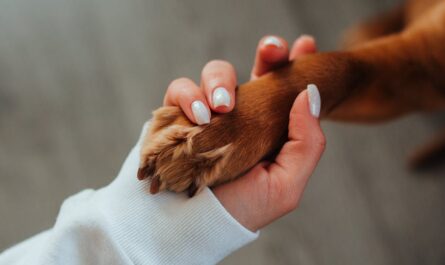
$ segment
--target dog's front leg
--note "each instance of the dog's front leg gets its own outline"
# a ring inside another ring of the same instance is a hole
[[[146,138],[141,155],[141,167],[139,174],[140,179],[152,177],[152,192],[166,189],[180,192],[188,189],[191,194],[204,187],[218,184],[233,179],[279,148],[286,140],[290,109],[296,96],[309,84],[313,83],[317,85],[320,91],[322,100],[322,118],[327,118],[358,122],[379,121],[389,119],[417,109],[422,109],[428,98],[432,96],[439,102],[433,102],[439,107],[441,98],[436,95],[438,79],[430,79],[431,67],[419,67],[432,62],[425,55],[428,43],[415,41],[408,33],[386,37],[349,51],[316,54],[304,57],[275,72],[268,74],[257,80],[241,85],[238,90],[236,107],[231,113],[214,116],[210,124],[203,126],[193,126],[177,107],[162,108],[155,112],[153,125]],[[415,91],[420,88],[422,93]]]

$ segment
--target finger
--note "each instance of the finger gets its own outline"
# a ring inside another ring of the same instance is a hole
[[[207,124],[210,122],[210,118],[211,114],[207,103],[206,98],[201,88],[196,85],[192,80],[185,78],[180,78],[173,81],[169,86],[166,94],[164,100],[164,106],[179,106],[190,120],[198,125]]]
[[[289,55],[289,51],[287,42],[282,38],[275,36],[266,36],[260,40],[257,49],[256,53],[255,62],[251,74],[251,79],[253,80],[278,67],[279,67],[288,62]]]
[[[211,109],[216,112],[223,113],[229,112],[234,108],[235,102],[235,92],[237,81],[236,73],[234,67],[228,62],[219,60],[215,60],[206,64],[202,71],[201,78],[201,85],[203,88]]]
[[[290,113],[289,132],[289,141],[285,144],[276,158],[274,163],[270,165],[268,169],[271,179],[278,188],[276,189],[283,191],[281,194],[288,194],[289,209],[295,208],[302,194],[308,179],[314,170],[325,148],[325,138],[320,126],[318,118],[320,110],[320,97],[316,85],[309,85],[307,90],[303,91],[296,99]]]
[[[297,39],[293,44],[292,48],[290,52],[290,60],[293,60],[300,56],[308,54],[315,53],[317,49],[315,39],[311,36],[307,35],[303,35]]]

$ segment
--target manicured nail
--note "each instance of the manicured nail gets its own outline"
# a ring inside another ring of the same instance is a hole
[[[276,46],[274,47],[279,48],[283,47],[283,45],[280,40],[276,37],[272,36],[270,36],[266,38],[263,42],[264,45],[267,46],[271,45],[272,46]]]
[[[308,98],[310,110],[311,114],[315,117],[318,118],[320,114],[321,105],[321,101],[319,91],[316,85],[314,84],[309,84],[307,87],[308,94]]]
[[[210,123],[210,115],[206,107],[202,101],[198,100],[197,100],[192,103],[191,108],[196,121],[198,125],[201,125]]]
[[[213,105],[215,108],[221,106],[225,106],[229,107],[230,105],[231,99],[229,94],[227,90],[223,87],[218,87],[213,91],[212,102],[213,100]]]

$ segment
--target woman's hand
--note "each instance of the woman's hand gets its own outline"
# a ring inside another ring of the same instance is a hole
[[[202,70],[200,85],[195,84],[190,78],[179,78],[171,82],[164,98],[164,106],[179,106],[190,120],[199,125],[209,123],[211,116],[211,111],[219,113],[225,113],[229,112],[234,108],[235,102],[235,89],[237,85],[237,79],[234,67],[228,62],[220,60],[213,60],[206,64]],[[287,43],[284,39],[273,36],[268,36],[260,40],[257,50],[255,61],[251,74],[251,80],[255,79],[281,66],[289,61],[303,55],[316,52],[316,48],[314,38],[307,36],[302,36],[295,41],[290,51]]]
[[[325,139],[318,122],[318,117],[320,106],[320,99],[316,86],[312,86],[307,90],[302,92],[295,101],[290,114],[289,131],[289,140],[272,163],[260,163],[246,174],[235,181],[214,188],[214,193],[228,212],[243,225],[254,232],[296,208],[309,178],[316,166],[324,150]],[[235,90],[237,82],[235,70],[230,63],[218,60],[209,62],[202,70],[200,87],[188,78],[182,78],[175,80],[169,85],[164,101],[165,106],[179,106],[191,121],[197,124],[205,124],[210,122],[211,112],[226,113],[231,111],[235,104]],[[291,60],[316,51],[315,41],[311,37],[303,36],[296,40],[290,50],[287,43],[284,39],[273,36],[269,36],[262,39],[259,43],[251,78],[255,79],[268,72],[277,68]]]

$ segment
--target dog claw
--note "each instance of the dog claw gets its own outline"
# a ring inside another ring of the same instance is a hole
[[[197,193],[198,189],[198,188],[195,182],[193,182],[188,189],[188,196],[190,197],[192,197]]]
[[[145,168],[139,168],[137,174],[138,181],[139,180],[144,180],[147,176],[145,173]]]
[[[154,176],[151,181],[150,189],[150,193],[153,194],[157,194],[159,192],[160,188],[160,183],[159,176]]]
[[[138,180],[143,180],[151,176],[154,172],[154,168],[151,166],[146,166],[138,169],[137,176]]]

